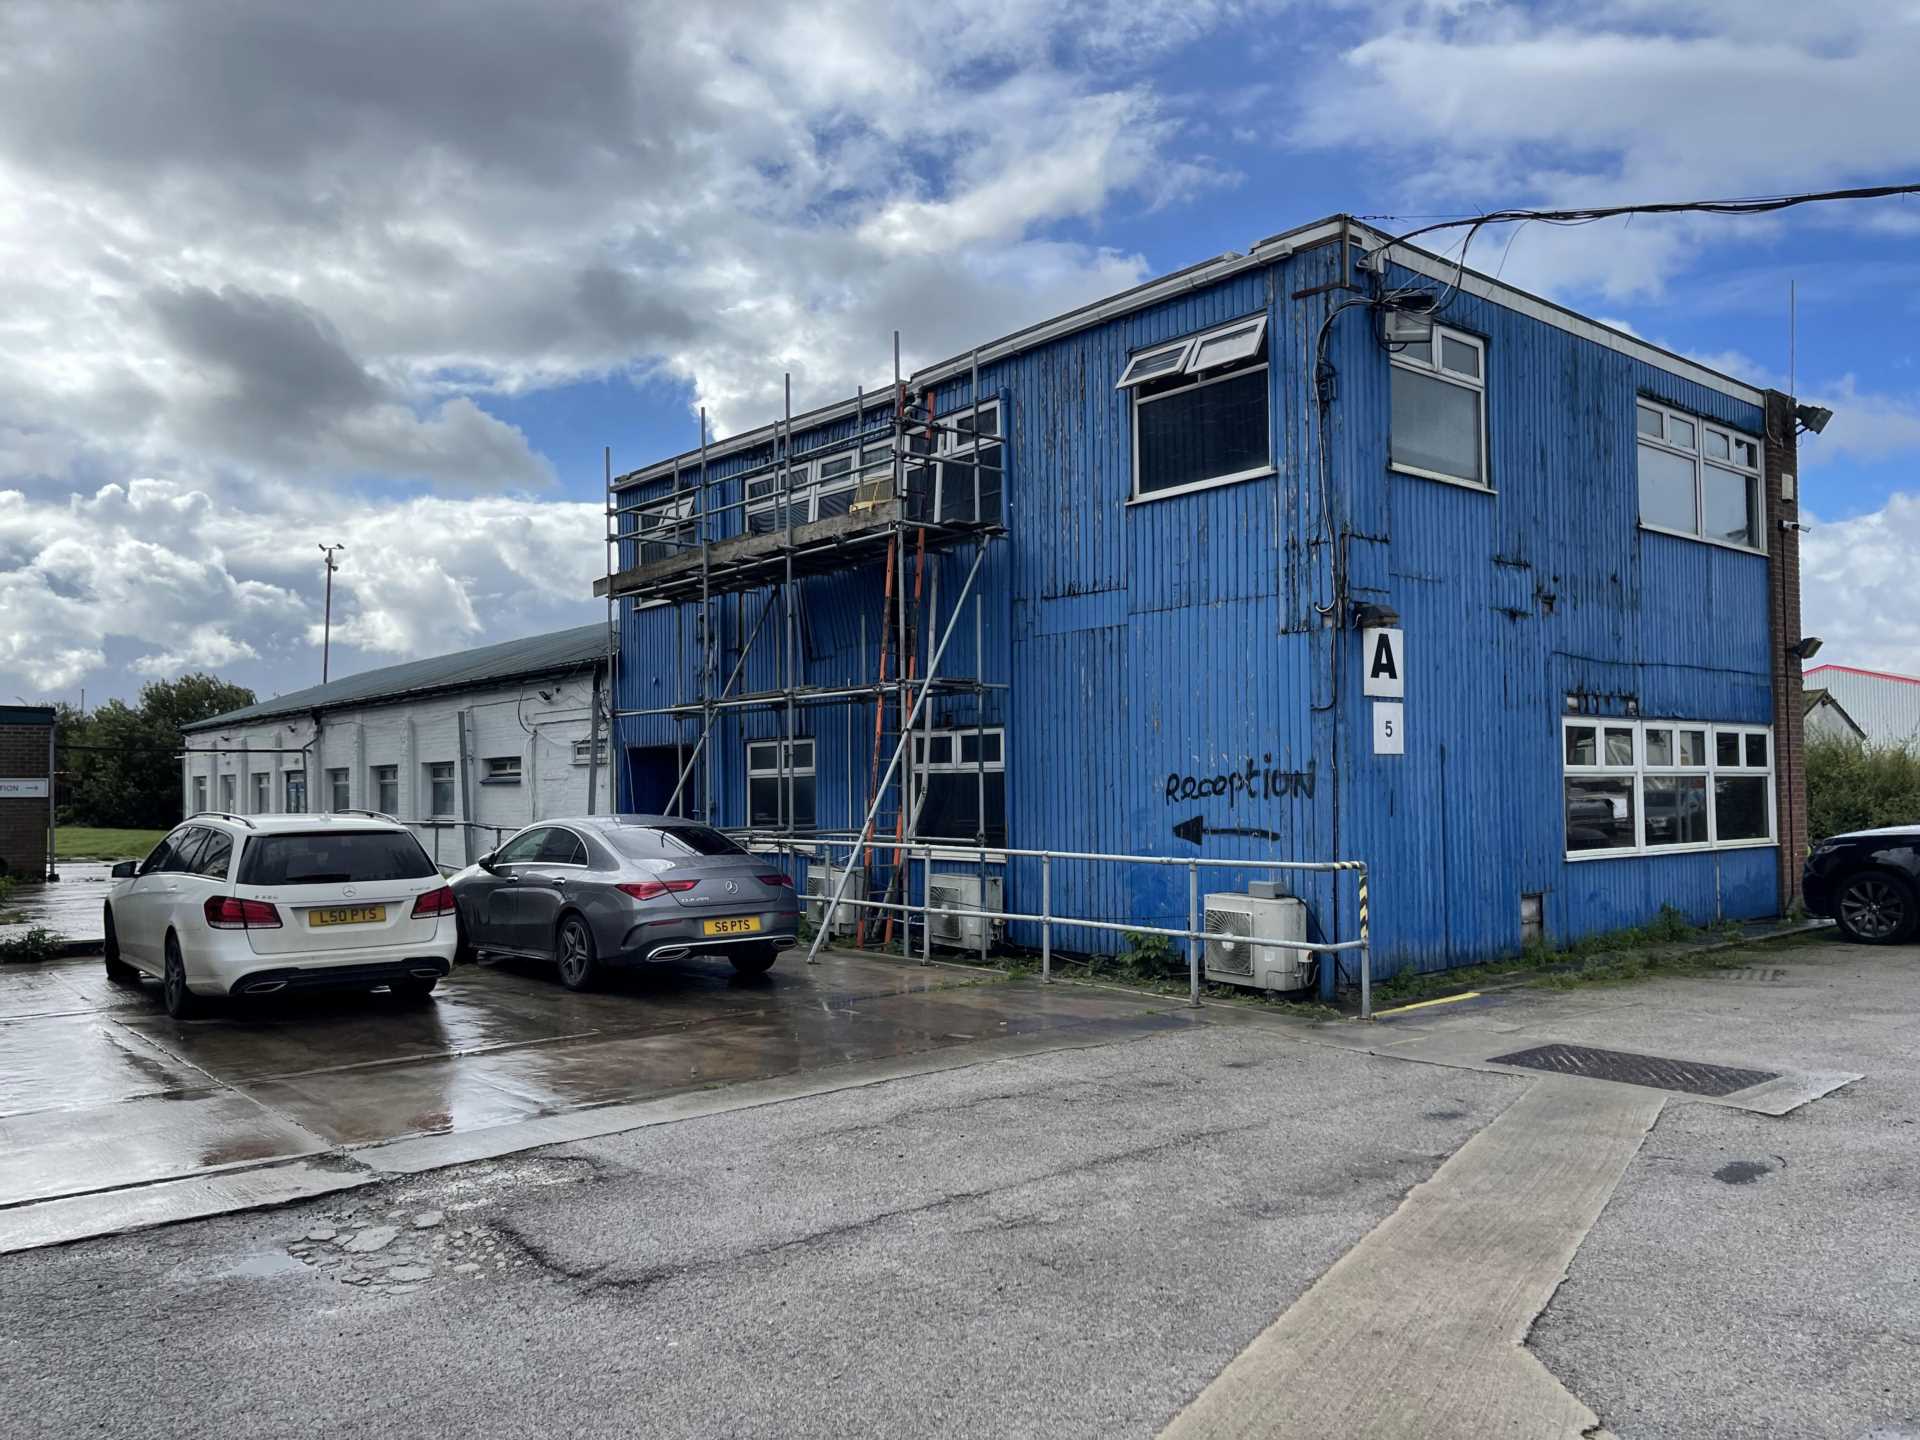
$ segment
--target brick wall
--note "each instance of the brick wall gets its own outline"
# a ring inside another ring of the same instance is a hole
[[[1799,897],[1802,868],[1808,844],[1804,766],[1804,723],[1801,661],[1786,654],[1787,646],[1801,639],[1801,617],[1797,442],[1793,397],[1771,390],[1766,395],[1765,476],[1767,545],[1769,564],[1774,709],[1776,809],[1779,840],[1779,894],[1783,913]]]
[[[0,798],[0,861],[9,875],[37,880],[45,875],[47,864],[47,833],[48,801],[44,798]],[[0,724],[0,778],[44,778],[49,776],[49,728],[43,725],[23,724]]]

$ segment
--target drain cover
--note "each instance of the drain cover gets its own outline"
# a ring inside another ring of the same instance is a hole
[[[1711,1097],[1723,1097],[1778,1077],[1776,1073],[1566,1044],[1550,1044],[1491,1058],[1490,1062],[1575,1076],[1608,1080]]]

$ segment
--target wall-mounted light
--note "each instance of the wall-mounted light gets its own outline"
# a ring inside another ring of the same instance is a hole
[[[1833,410],[1816,405],[1804,404],[1796,406],[1794,414],[1797,422],[1797,432],[1821,433],[1833,417]]]
[[[1786,648],[1786,654],[1791,658],[1805,661],[1816,655],[1822,647],[1821,637],[1809,636],[1789,644]]]
[[[1353,613],[1353,624],[1358,628],[1390,628],[1399,626],[1402,617],[1391,605],[1370,602],[1356,604]]]

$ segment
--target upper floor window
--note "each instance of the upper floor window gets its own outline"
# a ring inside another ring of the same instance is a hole
[[[685,490],[645,503],[635,514],[635,530],[642,538],[639,546],[638,563],[644,565],[670,559],[697,543],[695,512],[695,493],[691,490]]]
[[[929,464],[916,459],[910,462],[905,474],[909,518],[953,522],[993,521],[1000,513],[1004,449],[1000,403],[996,400],[938,417],[931,440],[924,430],[910,434],[910,452],[916,456],[931,454],[948,458]]]
[[[1134,497],[1139,499],[1256,477],[1271,472],[1270,399],[1266,343],[1267,318],[1264,314],[1134,354],[1116,385],[1133,391]]]
[[[918,799],[914,835],[922,837],[959,840],[998,846],[1006,843],[1004,732],[1003,728],[938,730],[915,734],[913,749]]]
[[[1641,526],[1749,549],[1763,549],[1760,483],[1760,445],[1756,439],[1678,410],[1643,400],[1637,403],[1639,513]]]
[[[1393,468],[1426,477],[1488,488],[1485,410],[1485,341],[1461,332],[1435,325],[1429,338],[1397,347],[1391,356],[1390,459]]]

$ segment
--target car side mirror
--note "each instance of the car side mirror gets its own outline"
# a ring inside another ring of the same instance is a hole
[[[491,873],[495,870],[497,851],[489,851],[479,857],[476,863],[483,869]]]
[[[137,874],[138,865],[136,861],[128,860],[113,864],[110,873],[111,878],[117,879],[132,878]]]

